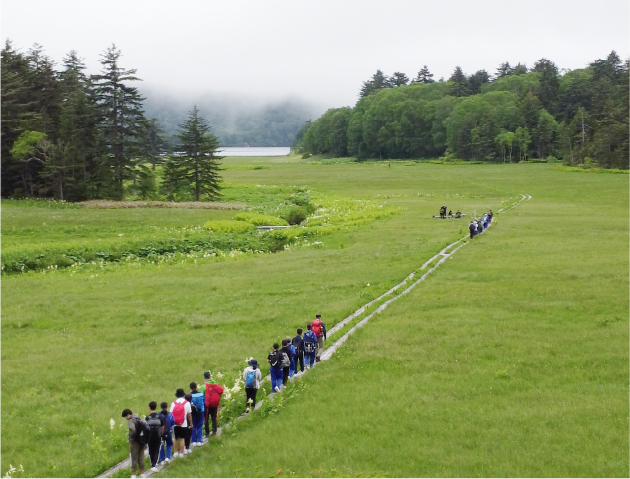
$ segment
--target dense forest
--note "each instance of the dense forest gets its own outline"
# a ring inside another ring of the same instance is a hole
[[[139,80],[134,69],[126,69],[121,66],[121,52],[113,45],[100,56],[101,70],[99,74],[87,75],[85,65],[75,50],[66,55],[59,70],[38,44],[24,53],[19,51],[7,40],[1,53],[2,167],[2,197],[50,197],[72,201],[96,198],[123,199],[128,182],[132,181],[134,193],[154,190],[155,176],[152,172],[169,151],[184,151],[181,131],[194,107],[200,120],[208,121],[207,130],[212,126],[218,142],[215,146],[289,146],[300,127],[310,115],[308,107],[294,100],[274,105],[249,107],[245,104],[237,108],[228,101],[212,101],[201,98],[201,106],[164,99],[146,99],[136,85]],[[182,185],[180,180],[176,191],[162,192],[169,197],[180,197]],[[198,187],[194,197],[199,197]]]
[[[434,81],[426,64],[411,82],[404,73],[396,72],[390,78],[379,70],[361,87],[359,100],[354,107],[331,109],[316,121],[304,123],[293,144],[293,149],[305,154],[320,154],[366,158],[447,158],[496,162],[507,162],[557,157],[572,165],[584,164],[612,168],[628,168],[629,156],[629,84],[628,61],[622,62],[614,50],[607,58],[590,63],[587,68],[561,72],[552,61],[541,59],[530,69],[520,63],[513,68],[508,62],[501,64],[493,78],[485,69],[468,76],[458,66],[448,80]]]

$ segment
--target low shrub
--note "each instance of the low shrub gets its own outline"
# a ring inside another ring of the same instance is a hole
[[[205,228],[211,231],[221,233],[243,233],[254,228],[254,224],[246,222],[241,221],[225,220],[217,220],[213,221],[209,221],[204,224]]]
[[[291,225],[298,225],[302,223],[308,217],[308,213],[305,207],[300,206],[296,206],[288,210],[285,216],[286,221]]]
[[[244,221],[252,224],[256,226],[286,226],[288,223],[284,220],[275,216],[252,213],[240,213],[235,216],[235,220],[240,221]]]

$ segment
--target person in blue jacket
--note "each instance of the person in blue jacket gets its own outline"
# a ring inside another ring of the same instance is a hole
[[[191,441],[193,446],[201,446],[203,443],[203,429],[205,413],[205,394],[197,390],[197,385],[194,381],[190,383],[192,404],[194,406],[192,414],[193,424]]]
[[[304,334],[303,340],[304,352],[305,363],[307,368],[312,368],[314,364],[317,350],[317,336],[312,331],[312,324],[307,324],[307,330]]]
[[[173,444],[172,435],[172,429],[175,424],[175,421],[172,414],[168,410],[168,402],[161,402],[161,411],[159,414],[163,421],[164,427],[164,432],[162,438],[162,443],[159,460],[161,465],[163,465],[170,462]]]

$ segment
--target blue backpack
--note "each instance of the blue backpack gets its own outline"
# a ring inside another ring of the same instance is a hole
[[[256,384],[255,379],[255,370],[251,370],[246,373],[245,387],[250,388],[254,388]]]
[[[197,392],[197,393],[192,394],[192,405],[196,408],[198,413],[206,411],[205,410],[205,397],[203,393],[201,393]]]

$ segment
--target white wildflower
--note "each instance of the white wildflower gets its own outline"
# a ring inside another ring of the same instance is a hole
[[[116,423],[114,419],[112,417],[109,422],[110,424],[110,429],[114,429]]]

